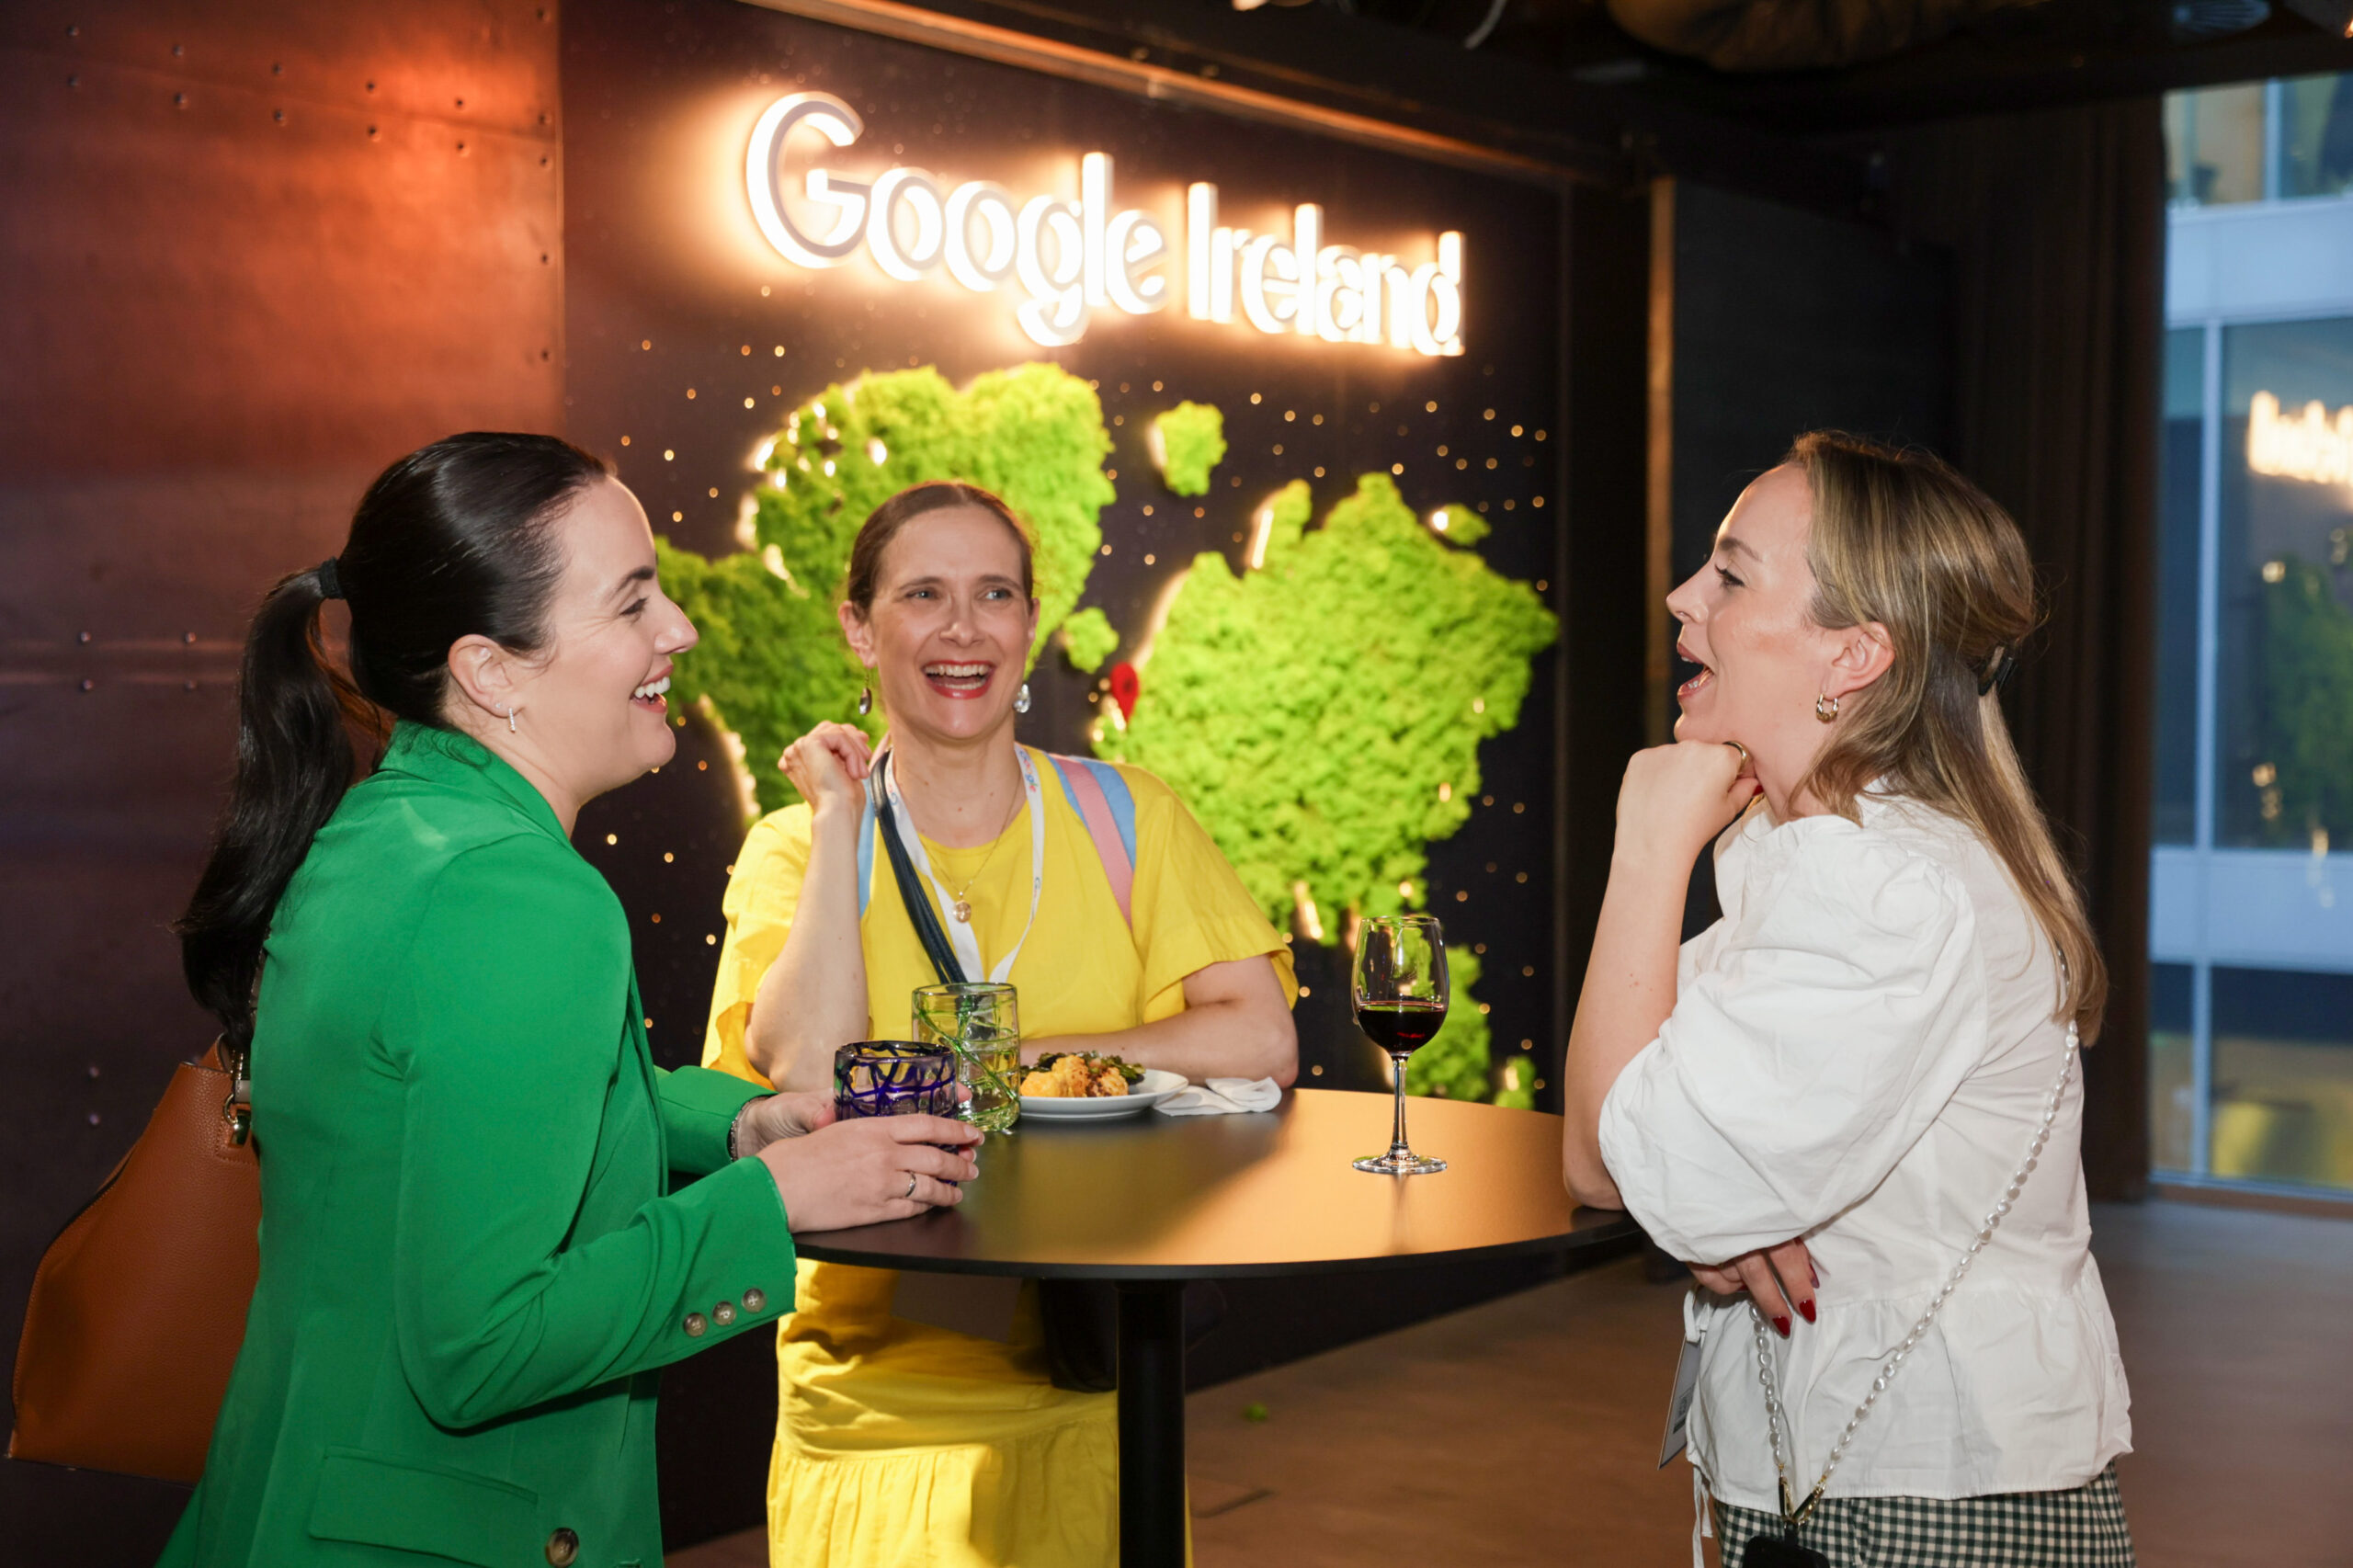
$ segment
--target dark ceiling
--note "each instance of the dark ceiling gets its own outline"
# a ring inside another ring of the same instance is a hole
[[[1870,132],[1955,116],[2008,112],[2244,80],[2353,71],[2353,43],[2322,20],[2353,15],[2353,0],[1280,0],[1241,12],[1223,0],[923,0],[925,9],[1325,107],[1409,124],[1540,159],[1574,178],[1621,184],[1664,172],[1701,178],[1829,210],[1867,210],[1872,202],[1865,152]],[[1837,25],[1859,10],[1898,19],[1893,31],[1942,35],[1828,69],[1726,70],[1639,40],[1614,17],[1628,17],[1657,38],[1656,15],[1705,21],[1747,9]]]

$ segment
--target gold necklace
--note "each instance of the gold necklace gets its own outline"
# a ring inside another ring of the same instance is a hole
[[[972,907],[966,896],[993,859],[995,849],[1008,831],[1026,801],[1026,794],[1017,794],[1013,807],[1005,819],[998,834],[993,837],[979,867],[951,896],[951,914],[958,922],[970,925]]]

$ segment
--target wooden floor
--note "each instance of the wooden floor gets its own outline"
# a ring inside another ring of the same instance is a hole
[[[1690,1473],[1679,1460],[1662,1472],[1654,1465],[1679,1330],[1679,1289],[1648,1284],[1631,1260],[1192,1396],[1188,1436],[1198,1568],[1347,1568],[1404,1562],[1513,1568],[1588,1563],[1620,1568],[1670,1568],[1689,1563]],[[2342,1568],[2353,1553],[2353,1221],[2156,1203],[2097,1210],[2095,1245],[2115,1310],[2132,1392],[2136,1451],[2119,1465],[2142,1568]],[[670,1568],[764,1568],[764,1541],[756,1531],[669,1556]]]

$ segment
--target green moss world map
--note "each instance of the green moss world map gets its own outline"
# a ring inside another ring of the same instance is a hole
[[[1185,799],[1275,924],[1331,943],[1345,937],[1350,914],[1384,915],[1422,905],[1427,845],[1457,831],[1480,791],[1478,743],[1515,726],[1529,685],[1529,659],[1554,638],[1556,622],[1529,585],[1495,574],[1469,547],[1486,530],[1473,508],[1443,507],[1444,532],[1413,514],[1385,473],[1369,474],[1313,528],[1307,484],[1295,480],[1248,520],[1245,572],[1214,551],[1196,557],[1145,646],[1129,642],[1099,608],[1079,609],[1115,488],[1102,468],[1112,444],[1089,383],[1047,363],[985,373],[960,390],[930,369],[864,374],[793,409],[766,450],[736,554],[711,559],[660,542],[665,586],[701,629],[702,645],[674,676],[679,694],[730,733],[742,759],[769,759],[820,720],[852,722],[863,674],[843,644],[834,614],[856,529],[875,505],[917,482],[956,478],[995,491],[1036,532],[1040,646],[1091,672],[1118,652],[1140,669],[1142,694],[1125,724],[1108,700],[1093,738],[1098,755],[1152,770]],[[1524,1074],[1492,1088],[1487,1023],[1472,1001],[1478,961],[1467,946],[1449,951],[1456,1004],[1441,1034],[1412,1058],[1408,1085],[1418,1092],[1528,1103]],[[1198,495],[1225,449],[1218,410],[1191,403],[1163,416],[1164,484]],[[760,808],[773,811],[793,799],[780,772],[748,768]]]

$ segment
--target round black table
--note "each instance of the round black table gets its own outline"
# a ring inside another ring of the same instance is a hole
[[[1307,1089],[1288,1093],[1275,1112],[1229,1116],[1143,1116],[1102,1123],[1024,1119],[1011,1136],[989,1139],[962,1204],[905,1221],[795,1237],[802,1257],[917,1271],[1117,1281],[1120,1562],[1127,1568],[1180,1568],[1186,1552],[1182,1287],[1187,1279],[1342,1273],[1507,1254],[1571,1250],[1619,1241],[1634,1229],[1622,1213],[1577,1208],[1563,1187],[1559,1117],[1438,1099],[1415,1099],[1408,1110],[1414,1148],[1449,1162],[1445,1173],[1409,1177],[1361,1174],[1349,1160],[1388,1147],[1390,1096]]]

